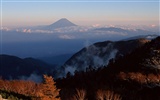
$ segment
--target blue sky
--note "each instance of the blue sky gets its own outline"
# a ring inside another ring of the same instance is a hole
[[[28,26],[43,25],[50,24],[61,18],[66,18],[79,25],[84,25],[103,24],[101,25],[110,24],[159,24],[159,0],[100,0],[102,1],[96,0],[79,0],[47,0],[1,0],[2,5],[1,9],[2,13],[1,17],[2,17],[1,23],[2,21],[3,26]]]

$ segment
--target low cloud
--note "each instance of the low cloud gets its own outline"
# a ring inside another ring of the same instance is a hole
[[[65,69],[65,73],[66,75],[69,71],[71,74],[72,75],[74,75],[74,73],[77,68],[71,66],[67,66]]]
[[[86,50],[80,52],[82,53],[80,54],[70,61],[72,63],[68,65],[66,65],[65,69],[65,73],[66,75],[69,71],[73,76],[75,71],[75,70],[80,71],[85,71],[90,65],[94,68],[98,68],[103,66],[107,66],[109,62],[110,59],[114,59],[116,57],[118,50],[114,48],[113,47],[114,44],[113,43],[109,43],[104,47],[98,47],[94,45],[86,46],[86,48],[85,46]]]
[[[23,32],[26,33],[31,33],[31,29],[24,29]]]
[[[59,38],[62,39],[75,39],[75,37],[74,36],[66,35],[60,35]]]
[[[1,27],[0,30],[6,31],[10,31],[11,29],[7,27]]]
[[[102,26],[99,24],[95,24],[91,26],[94,27],[96,28]]]
[[[19,79],[23,80],[27,80],[37,82],[37,83],[42,82],[42,76],[40,75],[38,75],[34,73],[32,73],[32,75],[31,73],[29,77],[25,76],[20,76]]]

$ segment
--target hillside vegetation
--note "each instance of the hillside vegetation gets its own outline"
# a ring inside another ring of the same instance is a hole
[[[13,98],[16,100],[22,99],[25,100],[160,100],[160,36],[150,42],[145,43],[144,45],[138,48],[127,54],[116,59],[111,59],[108,65],[100,67],[97,69],[95,69],[91,66],[84,71],[75,71],[73,76],[69,72],[66,77],[54,80],[51,76],[44,75],[44,81],[41,83],[37,83],[29,81],[17,80],[11,80],[11,81],[0,79],[0,94],[5,98]]]

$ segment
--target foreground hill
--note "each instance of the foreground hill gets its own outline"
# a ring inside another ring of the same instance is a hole
[[[20,98],[26,100],[83,100],[160,100],[160,68],[159,70],[160,64],[160,37],[156,37],[158,38],[152,40],[137,48],[133,50],[128,54],[126,54],[115,59],[110,60],[107,66],[102,66],[95,70],[92,66],[85,71],[75,72],[74,76],[68,73],[66,78],[58,79],[54,82],[53,78],[48,76],[44,75],[44,82],[40,83],[36,83],[29,81],[15,80],[9,81],[0,79],[0,93],[3,98]],[[12,56],[14,58],[13,62],[21,62],[22,59]],[[5,59],[9,57],[5,55]],[[14,64],[12,61],[9,63]]]
[[[86,71],[76,72],[74,76],[67,74],[67,78],[62,79],[58,79],[57,82],[58,87],[61,88],[61,92],[60,92],[62,100],[68,100],[76,97],[81,98],[84,100],[86,99],[91,100],[160,100],[160,68],[159,70],[160,62],[160,37],[156,37],[158,38],[154,39],[150,42],[148,42],[142,46],[134,50],[128,54],[118,58],[116,60],[112,59],[106,67],[102,67],[96,70],[91,68]],[[72,99],[75,100],[77,99]]]
[[[110,59],[115,59],[123,56],[129,53],[135,49],[139,47],[140,47],[146,43],[150,41],[151,40],[141,38],[139,39],[129,40],[115,41],[117,42],[109,41],[99,42],[84,48],[75,54],[64,64],[65,74],[69,72],[72,74],[74,74],[75,70],[80,71],[84,71],[90,66],[97,69],[98,68],[102,66],[104,66],[108,64]]]
[[[30,58],[21,59],[21,58],[15,56],[5,55],[0,55],[0,76],[5,79],[30,79],[35,81],[40,79],[37,78],[41,78],[40,76],[46,73],[51,74],[52,70],[53,70],[53,66],[50,65],[42,61],[36,59]]]

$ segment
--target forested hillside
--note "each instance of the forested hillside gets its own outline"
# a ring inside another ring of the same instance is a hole
[[[14,98],[10,100],[17,100],[21,99],[26,100],[160,100],[160,94],[159,96],[160,90],[160,36],[150,42],[145,43],[144,45],[138,48],[127,54],[116,59],[111,59],[108,65],[100,67],[97,69],[95,69],[91,66],[84,71],[75,71],[73,76],[69,72],[66,77],[54,80],[51,76],[44,75],[44,81],[41,83],[37,83],[29,81],[17,80],[11,80],[11,81],[0,79],[0,93],[3,98]]]

